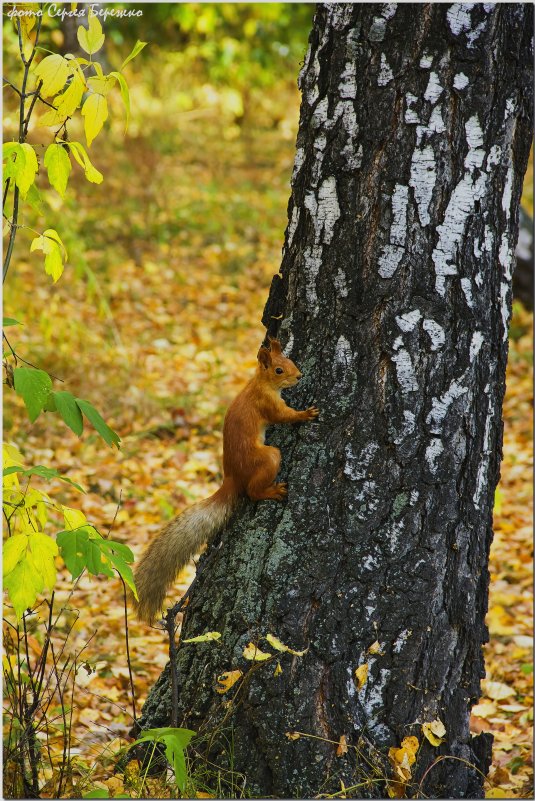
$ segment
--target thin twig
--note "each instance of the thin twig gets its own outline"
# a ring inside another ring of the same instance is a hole
[[[132,698],[132,702],[134,725],[136,724],[137,720],[134,683],[131,662],[129,642],[128,608],[126,583],[121,575],[119,574],[123,587],[124,610],[125,632],[125,638],[127,662]]]

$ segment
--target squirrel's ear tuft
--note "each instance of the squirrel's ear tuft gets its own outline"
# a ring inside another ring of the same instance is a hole
[[[272,362],[271,355],[270,351],[262,345],[258,353],[258,360],[261,365],[266,369],[270,366]]]
[[[271,351],[274,355],[280,355],[281,353],[281,346],[279,340],[274,338],[269,337],[269,339]]]

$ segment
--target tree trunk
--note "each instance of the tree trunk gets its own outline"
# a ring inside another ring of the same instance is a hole
[[[491,736],[470,737],[469,712],[480,696],[488,589],[493,497],[499,476],[508,328],[519,197],[531,141],[531,5],[331,4],[318,7],[300,80],[302,105],[281,273],[274,278],[263,320],[270,334],[278,334],[305,377],[287,398],[296,409],[315,403],[322,411],[316,423],[272,429],[268,439],[283,450],[282,477],[290,487],[284,504],[245,501],[205,562],[184,619],[184,638],[216,630],[223,633],[219,644],[183,644],[178,652],[179,722],[205,735],[196,753],[235,773],[221,774],[229,795],[238,795],[245,775],[247,796],[308,797],[349,787],[348,797],[385,797],[389,750],[411,734],[422,744],[405,791],[409,796],[470,798],[483,796],[483,778],[490,764]],[[167,725],[170,713],[169,669],[165,670],[146,703],[142,725]],[[283,673],[274,672],[276,661],[251,663],[241,655],[249,641],[277,656]],[[215,691],[217,675],[238,668],[248,674],[223,696]],[[444,743],[433,747],[423,736],[421,724],[439,719],[445,727]],[[304,656],[276,652],[262,637],[269,632]]]

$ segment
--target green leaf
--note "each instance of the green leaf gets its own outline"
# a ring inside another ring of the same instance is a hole
[[[81,113],[84,118],[84,128],[88,146],[90,146],[92,142],[98,134],[102,128],[104,123],[108,116],[108,107],[106,98],[99,94],[91,94],[87,98],[82,107]]]
[[[78,484],[67,477],[60,474],[57,470],[41,465],[37,465],[31,468],[25,469],[23,467],[14,465],[4,469],[3,472],[3,476],[7,476],[14,473],[19,473],[26,476],[36,475],[47,480],[50,480],[56,478],[68,483],[83,493],[86,491]]]
[[[72,168],[71,162],[67,152],[61,144],[51,143],[45,152],[43,165],[47,168],[48,174],[49,182],[62,198],[64,197],[70,172]]]
[[[62,89],[66,82],[71,70],[68,60],[58,54],[53,54],[44,58],[37,66],[34,71],[35,77],[43,82],[40,92],[42,96],[47,97],[55,94]]]
[[[17,367],[14,371],[14,385],[16,393],[24,400],[30,419],[32,423],[37,419],[44,406],[52,386],[52,381],[49,375],[44,371],[32,368],[24,367]]]
[[[24,325],[15,319],[7,317],[3,317],[3,322],[2,324],[4,328],[7,327],[17,325]]]
[[[88,17],[88,29],[80,25],[77,30],[77,37],[80,45],[84,51],[91,55],[99,51],[104,43],[105,39],[101,24],[96,14],[89,10]]]
[[[43,214],[42,200],[41,196],[34,183],[29,188],[28,192],[25,198],[26,202],[36,211],[40,214]]]
[[[138,597],[132,570],[126,562],[134,562],[134,556],[131,550],[126,545],[110,540],[102,540],[99,544],[101,551],[118,572],[137,599]]]
[[[52,276],[54,283],[59,279],[64,269],[64,259],[67,260],[67,253],[59,234],[53,229],[46,229],[42,236],[38,236],[31,242],[30,251],[41,250],[45,253],[45,272]]]
[[[210,631],[202,635],[182,640],[183,643],[198,643],[202,642],[215,641],[219,640],[222,636],[220,632],[214,631]]]
[[[130,104],[129,91],[127,83],[123,75],[119,72],[110,72],[110,75],[115,77],[119,83],[121,95],[125,109],[126,114],[125,133],[128,127],[130,116]]]
[[[76,402],[81,411],[87,418],[108,445],[113,446],[114,444],[119,448],[120,437],[108,426],[99,413],[88,401],[82,399],[76,398]]]
[[[52,393],[55,401],[57,410],[66,424],[77,436],[81,436],[83,429],[83,419],[82,414],[73,395],[66,391],[56,391]]]
[[[121,67],[121,72],[125,66],[139,54],[148,43],[138,40],[134,46],[131,52],[128,56],[124,61]]]
[[[7,159],[10,155],[18,149],[20,143],[12,141],[13,142],[3,142],[3,160]]]
[[[100,184],[103,180],[103,176],[92,164],[84,147],[79,142],[67,142],[66,144],[68,145],[75,159],[84,170],[86,179],[93,183]]]
[[[77,578],[88,564],[89,558],[89,536],[88,527],[82,527],[73,531],[62,531],[57,534],[56,539],[60,550],[60,554],[68,569],[71,573],[73,580]]]
[[[86,794],[82,795],[82,798],[87,799],[94,799],[92,798],[101,799],[109,799],[109,790],[105,788],[98,788]],[[122,796],[125,797],[130,797],[128,796]]]
[[[166,757],[174,769],[176,783],[182,793],[184,791],[186,782],[187,775],[185,757],[185,750],[196,732],[187,729],[167,727],[145,730],[135,744],[150,741],[165,744],[165,749]]]

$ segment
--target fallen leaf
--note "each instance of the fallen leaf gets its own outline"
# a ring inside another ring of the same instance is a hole
[[[257,646],[250,642],[243,650],[243,654],[244,658],[250,661],[263,661],[272,657],[273,654],[261,651]]]
[[[347,753],[348,749],[347,743],[347,739],[345,735],[341,735],[339,741],[338,747],[336,753],[338,757],[342,756]]]
[[[216,691],[221,694],[226,693],[243,675],[242,671],[238,669],[233,671],[224,672],[217,677],[217,681],[219,685],[216,687]]]
[[[368,663],[365,663],[359,667],[355,671],[355,676],[358,689],[361,690],[366,682],[368,674]]]

